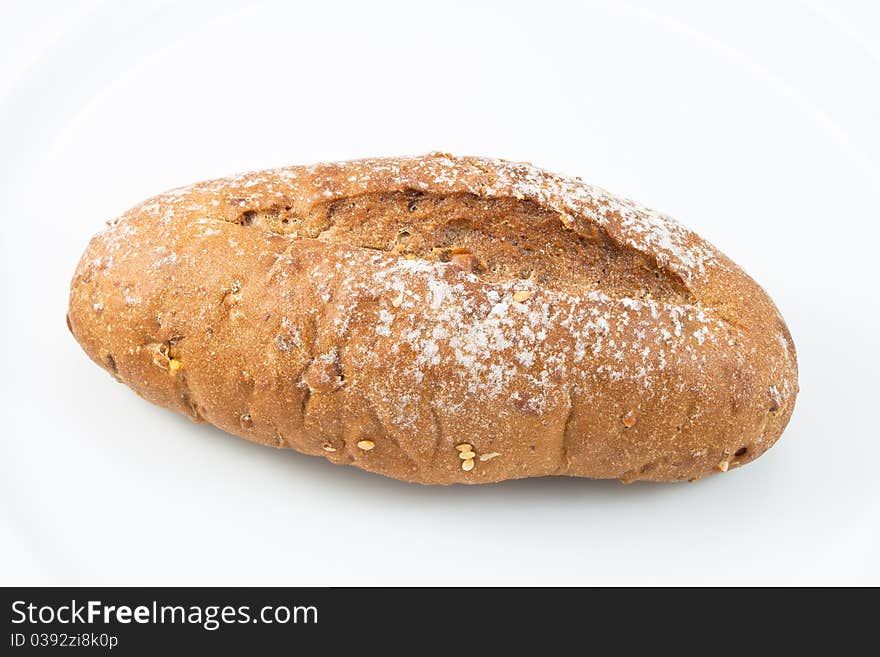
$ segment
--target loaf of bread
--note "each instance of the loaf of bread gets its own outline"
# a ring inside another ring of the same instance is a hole
[[[582,182],[518,163],[436,153],[421,157],[329,163],[251,173],[172,190],[133,207],[91,240],[72,281],[67,325],[88,356],[144,398],[263,445],[293,449],[399,479],[429,484],[477,483],[546,475],[664,481],[691,480],[746,464],[774,445],[790,418],[798,388],[795,351],[790,334],[771,299],[748,275],[703,239],[666,216]]]

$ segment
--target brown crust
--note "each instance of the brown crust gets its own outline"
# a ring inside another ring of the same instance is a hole
[[[667,217],[599,189],[522,164],[434,153],[418,158],[364,160],[257,172],[172,190],[130,209],[90,242],[72,281],[68,320],[71,331],[91,358],[145,398],[253,441],[324,457],[404,480],[426,483],[481,483],[542,474],[661,481],[694,479],[753,460],[776,442],[791,416],[797,391],[797,366],[792,339],[772,301],[751,278],[705,241]]]

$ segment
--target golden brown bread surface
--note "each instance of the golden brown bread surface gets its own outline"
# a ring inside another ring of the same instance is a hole
[[[400,479],[425,483],[481,483],[528,476],[557,475],[663,481],[694,479],[754,460],[776,442],[792,414],[797,388],[796,352],[785,324],[767,294],[727,257],[672,219],[574,179],[557,176],[525,164],[435,153],[423,157],[352,161],[251,173],[169,191],[132,208],[91,241],[72,280],[68,324],[89,357],[145,398],[252,441],[321,456]]]

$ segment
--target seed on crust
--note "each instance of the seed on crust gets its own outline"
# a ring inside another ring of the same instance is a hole
[[[477,261],[474,255],[467,251],[456,253],[455,249],[450,258],[450,262],[454,265],[459,267],[467,271],[473,272],[477,265]]]
[[[459,453],[459,458],[463,460],[472,459],[474,459],[476,456],[475,452],[471,451],[463,451]]]
[[[367,451],[371,450],[375,447],[375,443],[371,440],[366,439],[358,442],[357,447],[362,450]]]
[[[331,393],[341,388],[345,384],[341,365],[335,348],[313,359],[311,363],[302,375],[302,382],[306,384],[311,393]]]
[[[463,461],[461,466],[464,471],[469,471],[473,470],[475,464],[474,459],[471,458]]]
[[[404,292],[402,291],[391,301],[391,305],[396,308],[400,307],[402,305],[404,298]]]
[[[457,445],[456,444],[456,449],[460,452],[465,452],[472,451],[473,447],[471,444],[467,443],[462,443]]]
[[[483,454],[478,457],[481,462],[485,462],[495,458],[501,455],[500,453],[496,452],[489,453]]]
[[[171,358],[168,362],[168,368],[170,372],[175,373],[182,367],[182,362],[175,358]]]
[[[716,468],[721,472],[727,472],[729,468],[729,462],[726,458],[717,464]]]
[[[513,295],[513,300],[518,303],[524,302],[530,298],[532,292],[525,290],[518,290]]]
[[[327,452],[333,452],[337,451],[335,447],[330,443],[326,442],[322,444],[322,449]]]

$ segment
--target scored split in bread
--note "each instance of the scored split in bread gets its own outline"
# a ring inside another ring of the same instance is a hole
[[[665,481],[691,480],[749,462],[774,445],[790,418],[798,388],[795,349],[784,322],[767,294],[726,256],[669,217],[589,185],[520,163],[434,153],[422,157],[361,160],[256,172],[175,189],[144,202],[114,220],[90,242],[72,281],[68,325],[89,356],[146,399],[253,441],[296,450],[404,480],[431,484],[478,483],[545,475]]]

